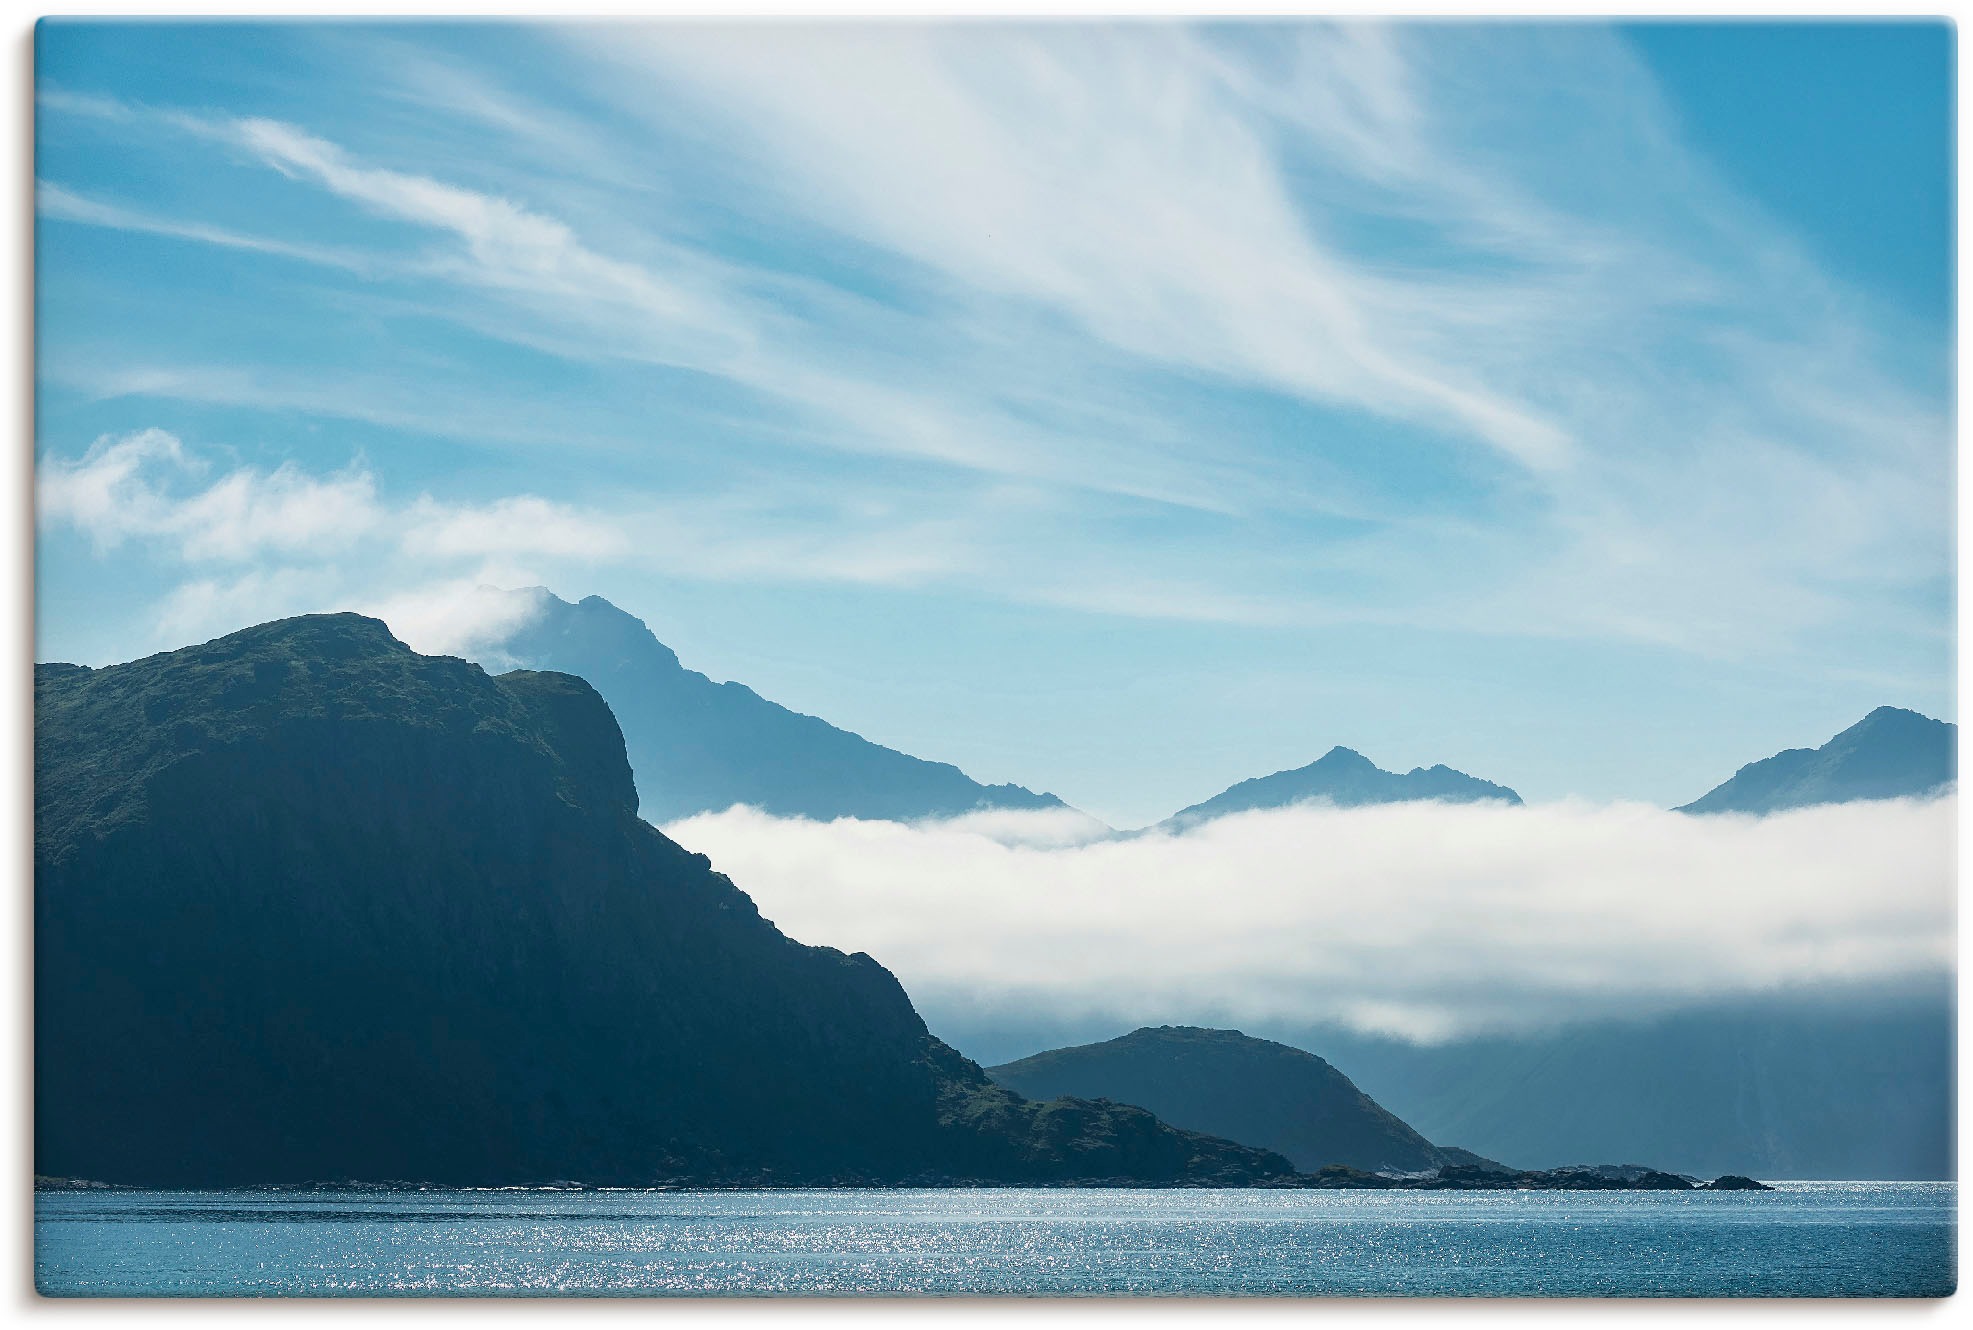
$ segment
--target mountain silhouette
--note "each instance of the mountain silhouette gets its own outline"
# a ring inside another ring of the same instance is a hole
[[[659,824],[744,803],[779,816],[827,820],[842,817],[904,821],[991,809],[1055,809],[1067,807],[1057,797],[1012,784],[984,785],[950,764],[921,760],[768,700],[738,682],[717,683],[685,667],[642,621],[596,595],[571,604],[541,588],[499,593],[527,601],[517,627],[481,651],[482,660],[566,673],[585,679],[604,696],[621,725],[644,816]]]
[[[1523,802],[1514,790],[1440,765],[1401,774],[1383,770],[1358,752],[1340,745],[1306,766],[1240,782],[1207,800],[1179,811],[1161,825],[1175,830],[1223,815],[1252,810],[1281,808],[1308,802],[1324,802],[1343,807],[1425,800],[1460,803],[1494,800],[1517,805]]]
[[[1729,1172],[1793,1179],[1952,1179],[1955,1175],[1955,1001],[1948,986],[1901,994],[1847,988],[1758,999],[1720,1000],[1666,1014],[1584,1022],[1552,1030],[1484,1035],[1431,1045],[1331,1028],[1280,1031],[1280,1037],[1326,1049],[1368,1093],[1420,1131],[1528,1167],[1551,1167],[1582,1159],[1647,1159],[1662,1167],[1710,1177]]]
[[[1676,811],[1691,813],[1745,812],[1758,814],[1815,805],[1935,794],[1956,780],[1956,726],[1908,710],[1886,706],[1878,708],[1816,749],[1790,749],[1740,768],[1733,777]]]
[[[493,677],[466,660],[416,655],[377,621],[342,613],[268,623],[198,646],[101,669],[36,667],[34,938],[35,1172],[118,1183],[195,1188],[349,1180],[491,1185],[548,1183],[1070,1181],[1243,1184],[1293,1176],[1281,1156],[1172,1128],[1139,1107],[1070,1101],[1036,1104],[992,1083],[979,1067],[930,1035],[895,978],[870,956],[801,945],[782,934],[732,882],[639,818],[622,735],[601,696],[580,678],[524,671]]]
[[[1425,1171],[1476,1160],[1464,1151],[1444,1152],[1366,1095],[1342,1073],[1316,1054],[1234,1031],[1183,1026],[1147,1027],[1105,1042],[1048,1051],[988,1069],[993,1080],[1028,1097],[1105,1098],[1142,1106],[1170,1123],[1277,1151],[1306,1173],[1337,1164],[1367,1171]]]

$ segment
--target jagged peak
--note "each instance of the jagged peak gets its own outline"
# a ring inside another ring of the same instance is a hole
[[[504,645],[512,649],[516,643],[524,643],[530,633],[580,633],[613,638],[617,649],[631,656],[644,656],[677,670],[684,669],[674,650],[655,636],[645,621],[600,595],[591,594],[571,603],[546,587],[534,586],[503,593],[533,599],[537,611],[510,634]],[[531,654],[522,648],[520,655]]]
[[[1951,784],[1956,774],[1956,726],[1905,708],[1886,705],[1878,707],[1816,748],[1790,748],[1740,766],[1732,777],[1675,811],[1704,814],[1722,812],[1765,813],[1813,805],[1923,795]]]
[[[1888,725],[1912,725],[1953,727],[1950,722],[1944,722],[1907,708],[1885,705],[1874,709],[1842,733],[1846,734],[1869,729],[1876,729]]]

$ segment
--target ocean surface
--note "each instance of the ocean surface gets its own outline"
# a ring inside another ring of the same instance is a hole
[[[97,1296],[925,1295],[1944,1296],[1954,1289],[1954,1183],[1789,1183],[1770,1193],[1371,1192],[1218,1190],[428,1191],[41,1192],[36,1194],[35,1277],[42,1294]]]

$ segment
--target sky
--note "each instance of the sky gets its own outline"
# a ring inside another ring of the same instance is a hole
[[[1046,789],[1116,825],[1136,825],[1344,743],[1392,770],[1443,762],[1543,800],[1680,804],[1777,749],[1817,744],[1883,703],[1953,720],[1952,35],[1945,24],[595,24],[57,23],[37,28],[37,658],[109,664],[295,612],[373,611],[420,650],[458,649],[472,587],[546,585],[569,600],[597,593],[645,619],[687,665],[980,779]]]

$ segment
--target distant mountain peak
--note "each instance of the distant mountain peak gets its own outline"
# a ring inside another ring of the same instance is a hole
[[[544,587],[506,593],[529,601],[505,635],[481,648],[487,659],[573,674],[588,681],[607,699],[623,730],[646,816],[661,824],[743,803],[776,815],[828,820],[843,817],[905,821],[992,809],[1065,809],[1058,797],[1016,785],[982,785],[951,764],[922,760],[775,703],[739,681],[717,682],[685,666],[642,620],[596,594],[571,604]]]
[[[500,643],[500,648],[517,659],[549,656],[569,647],[572,639],[579,639],[581,648],[589,652],[616,652],[625,661],[637,661],[649,668],[679,670],[684,669],[675,652],[656,637],[643,620],[599,596],[589,595],[573,603],[563,599],[549,589],[537,586],[503,594],[523,597],[532,602],[529,611]]]
[[[1906,729],[1914,731],[1929,731],[1946,724],[1909,709],[1885,705],[1874,709],[1843,734],[1879,732],[1888,729]]]
[[[1941,791],[1956,779],[1956,726],[1904,708],[1882,705],[1817,748],[1788,749],[1740,768],[1731,778],[1676,811],[1696,814],[1737,812],[1761,814],[1823,804],[1930,795]]]
[[[1161,825],[1175,830],[1235,812],[1288,807],[1303,803],[1320,802],[1345,807],[1413,801],[1472,802],[1491,800],[1517,805],[1523,801],[1513,789],[1438,764],[1428,768],[1416,767],[1403,774],[1383,770],[1357,750],[1338,745],[1307,766],[1241,782],[1207,800],[1179,811]]]

